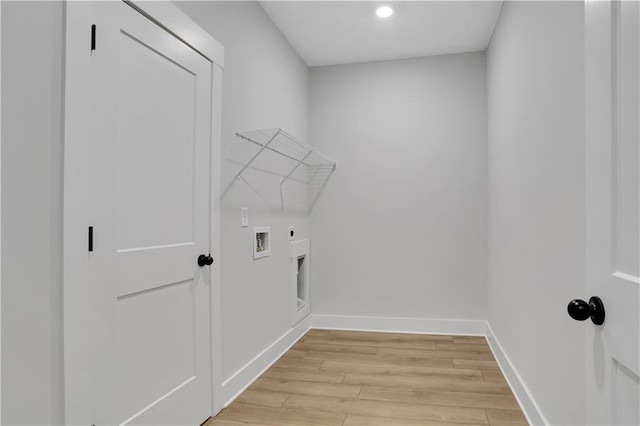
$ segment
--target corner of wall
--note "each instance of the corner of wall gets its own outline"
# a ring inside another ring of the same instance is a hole
[[[223,383],[222,387],[224,407],[228,406],[235,399],[257,379],[283,355],[310,329],[311,321],[308,316],[290,330],[285,333],[272,344],[261,352]]]
[[[490,348],[504,376],[527,419],[530,425],[547,425],[549,424],[524,381],[514,366],[495,335],[488,320],[486,326],[486,338]]]

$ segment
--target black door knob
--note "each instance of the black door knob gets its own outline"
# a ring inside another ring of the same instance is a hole
[[[198,258],[197,262],[200,267],[208,266],[213,264],[214,261],[210,254],[208,255],[201,254]]]
[[[583,321],[591,317],[592,322],[597,325],[602,325],[605,318],[605,312],[602,300],[597,295],[590,298],[589,303],[588,303],[580,299],[575,299],[569,302],[567,309],[570,316],[574,319],[579,321]]]

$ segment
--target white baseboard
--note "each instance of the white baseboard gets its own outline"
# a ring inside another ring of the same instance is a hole
[[[486,338],[496,360],[513,393],[516,398],[530,425],[547,425],[549,424],[540,409],[521,377],[515,368],[494,334],[490,325],[487,321],[486,326]]]
[[[319,315],[311,314],[311,328],[343,330],[389,332],[427,334],[466,335],[470,335],[485,336],[485,331],[486,321],[482,320],[461,320],[439,319],[406,318],[386,317],[354,316],[332,315]]]
[[[310,318],[308,317],[299,322],[297,325],[287,332],[271,345],[250,361],[222,384],[223,401],[226,401],[223,407],[226,407],[234,400],[288,350],[310,329]]]

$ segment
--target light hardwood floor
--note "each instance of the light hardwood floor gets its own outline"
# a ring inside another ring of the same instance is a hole
[[[318,330],[311,330],[231,404],[214,418],[205,423],[206,426],[241,425],[387,425],[442,425],[455,424],[500,426],[505,425],[527,425],[526,421],[483,337],[400,334]]]

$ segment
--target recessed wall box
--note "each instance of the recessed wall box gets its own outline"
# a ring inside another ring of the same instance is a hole
[[[292,325],[294,326],[310,314],[310,293],[309,288],[310,280],[309,239],[290,242],[291,257],[290,273],[291,279],[291,293],[292,299],[291,303],[292,315]]]
[[[270,227],[254,227],[253,248],[253,258],[256,259],[272,255],[271,254]]]

